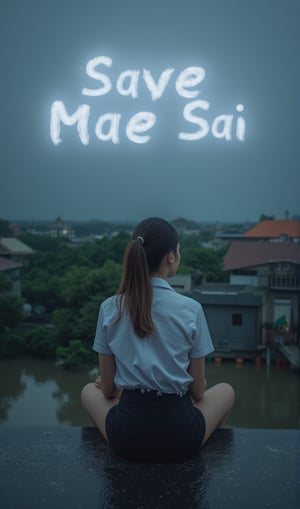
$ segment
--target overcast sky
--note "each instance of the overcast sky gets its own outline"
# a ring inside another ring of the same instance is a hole
[[[0,218],[10,220],[53,220],[59,215],[66,220],[139,220],[151,214],[173,219],[180,216],[199,221],[258,221],[261,213],[283,217],[285,209],[292,215],[300,214],[299,135],[299,0],[293,0],[144,0],[2,0],[0,8],[1,80]],[[50,137],[51,105],[62,104],[70,118],[85,104],[85,133],[80,137],[76,123],[70,127],[63,121],[57,123],[61,131]],[[103,74],[97,80],[86,68],[87,63],[97,57],[109,57],[91,66],[92,71]],[[147,111],[148,130],[144,113],[142,122],[137,123],[135,114]],[[189,67],[197,67],[195,74],[182,72]],[[142,70],[149,70],[148,86]],[[102,115],[115,114],[112,121]]]

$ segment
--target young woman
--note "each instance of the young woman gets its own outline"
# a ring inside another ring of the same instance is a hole
[[[136,228],[125,252],[123,279],[117,294],[103,302],[100,309],[93,349],[99,354],[100,377],[82,389],[82,404],[92,420],[104,437],[118,454],[129,459],[145,461],[167,461],[187,459],[194,455],[207,440],[216,427],[224,423],[234,403],[234,391],[230,385],[221,383],[207,390],[205,375],[205,357],[214,349],[201,305],[194,300],[175,292],[167,282],[167,278],[175,275],[180,261],[180,253],[177,233],[171,224],[160,218],[150,218],[141,222]]]

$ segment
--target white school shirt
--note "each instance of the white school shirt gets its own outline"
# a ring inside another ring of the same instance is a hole
[[[115,323],[118,312],[116,305],[116,296],[108,298],[101,304],[98,319],[93,348],[96,352],[104,354],[113,354],[116,362],[116,371],[114,381],[116,386],[128,389],[154,390],[160,393],[171,393],[182,394],[186,392],[192,379],[188,372],[190,358],[201,358],[211,353],[214,349],[202,307],[197,301],[176,292],[163,278],[151,278],[153,291],[152,316],[155,332],[143,338],[138,337],[134,332],[129,315],[125,311],[120,321]]]

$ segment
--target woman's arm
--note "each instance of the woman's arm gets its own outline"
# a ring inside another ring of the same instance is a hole
[[[114,380],[116,369],[115,359],[113,354],[98,354],[99,362],[99,367],[100,371],[101,381],[96,381],[96,386],[101,389],[105,397],[109,399],[119,397],[121,391],[115,386]]]
[[[200,358],[190,358],[190,364],[188,370],[189,374],[192,376],[193,380],[189,386],[189,391],[192,397],[195,401],[199,401],[203,396],[206,389],[205,368],[205,357]]]

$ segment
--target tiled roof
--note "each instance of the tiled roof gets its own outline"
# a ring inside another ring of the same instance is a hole
[[[251,238],[280,238],[281,235],[286,235],[291,238],[300,238],[300,221],[288,219],[283,220],[264,220],[259,223],[253,227],[244,234],[244,237]]]
[[[11,260],[3,257],[0,257],[0,272],[4,272],[18,268],[22,267],[22,264]]]
[[[28,246],[19,240],[15,238],[9,237],[5,238],[0,238],[0,255],[29,255],[34,253],[34,251]]]
[[[291,262],[300,265],[300,243],[284,242],[273,242],[235,241],[230,246],[224,258],[223,266],[224,270],[231,270],[254,267],[277,262]]]

